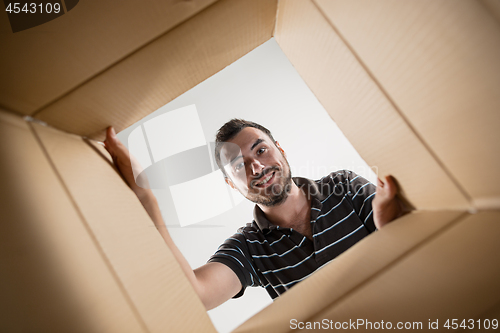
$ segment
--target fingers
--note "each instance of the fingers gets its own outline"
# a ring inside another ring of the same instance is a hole
[[[380,178],[377,178],[377,187],[383,188],[384,186],[384,184]]]
[[[381,180],[380,178],[377,179],[377,183],[378,191],[386,193],[387,195],[388,196],[392,198],[397,192],[397,187],[393,176],[389,175],[382,178],[385,180]]]
[[[104,142],[114,142],[116,139],[116,133],[113,127],[111,126],[109,126],[106,130],[106,138]]]
[[[106,138],[104,142],[105,147],[110,154],[113,155],[115,148],[117,144],[117,138],[116,133],[113,127],[111,126],[109,126],[106,130]]]
[[[389,175],[385,177],[384,178],[383,186],[385,191],[386,192],[388,197],[392,199],[397,193],[398,189],[394,179],[395,178],[390,175]]]

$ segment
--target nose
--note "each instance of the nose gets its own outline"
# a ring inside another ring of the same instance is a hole
[[[261,162],[257,160],[253,160],[250,165],[253,177],[254,176],[259,175],[263,170],[264,169],[264,165],[260,163]]]

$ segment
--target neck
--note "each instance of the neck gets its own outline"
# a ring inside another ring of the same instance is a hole
[[[305,218],[308,221],[310,213],[310,204],[306,197],[305,193],[292,181],[292,187],[285,201],[279,205],[270,207],[260,204],[258,205],[265,214],[268,220],[274,224],[283,227],[293,227],[296,223],[297,220],[301,220]]]

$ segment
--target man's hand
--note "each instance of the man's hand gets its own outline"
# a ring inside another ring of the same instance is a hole
[[[110,154],[116,167],[127,183],[134,192],[140,199],[147,195],[148,191],[138,186],[136,183],[133,172],[133,163],[135,163],[134,167],[138,170],[141,168],[132,156],[132,161],[128,150],[120,141],[117,137],[113,127],[107,127],[106,138],[104,142],[105,148]]]
[[[391,176],[386,176],[383,182],[379,177],[377,184],[377,188],[375,197],[372,202],[372,205],[374,217],[374,222],[377,229],[381,229],[385,225],[395,219],[403,215],[407,212],[403,208],[403,204],[398,197],[398,188],[394,178]]]

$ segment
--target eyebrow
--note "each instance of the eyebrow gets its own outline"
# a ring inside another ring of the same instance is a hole
[[[264,140],[260,138],[258,139],[252,144],[251,149],[252,150],[258,145],[264,141]],[[230,164],[233,164],[237,159],[242,158],[242,155],[239,155],[237,156],[230,161]]]
[[[252,150],[259,144],[264,141],[264,140],[260,138],[258,139],[257,139],[251,147],[251,151]]]

